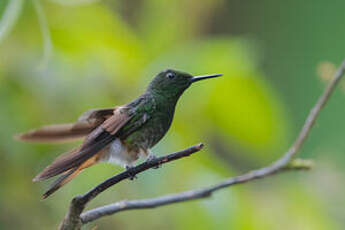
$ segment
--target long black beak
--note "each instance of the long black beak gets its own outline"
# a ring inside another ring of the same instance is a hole
[[[210,78],[219,77],[223,75],[221,74],[214,74],[212,75],[196,76],[195,76],[191,78],[191,82],[194,83],[194,82]]]

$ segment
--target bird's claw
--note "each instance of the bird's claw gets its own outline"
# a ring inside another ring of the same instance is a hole
[[[128,171],[132,168],[134,168],[130,166],[126,166],[126,170],[127,170],[129,175],[130,175],[129,179],[132,180],[137,179],[137,178],[136,174],[132,174],[132,173]]]

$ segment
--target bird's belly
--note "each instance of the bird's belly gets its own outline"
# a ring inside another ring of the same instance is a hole
[[[112,142],[108,145],[108,154],[105,155],[104,160],[108,162],[113,164],[117,164],[122,166],[125,168],[134,166],[135,162],[139,157],[142,153],[142,151],[129,151],[126,145],[125,146],[121,140],[117,138]]]

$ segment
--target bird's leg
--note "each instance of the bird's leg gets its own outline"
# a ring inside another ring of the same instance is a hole
[[[128,171],[132,168],[134,167],[132,166],[126,165],[125,167],[128,172],[130,175],[129,179],[132,180],[137,179],[137,176],[136,175],[131,173],[131,172]]]
[[[151,161],[157,158],[151,151],[149,151],[148,156],[146,160],[147,161]],[[156,169],[160,168],[160,165],[158,165],[152,168]]]

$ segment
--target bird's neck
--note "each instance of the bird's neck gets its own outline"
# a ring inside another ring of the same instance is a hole
[[[175,109],[177,102],[180,96],[181,95],[171,94],[169,92],[159,91],[152,91],[148,93],[152,98],[153,103],[156,105],[156,109],[159,110],[161,110],[163,112],[173,113]]]

